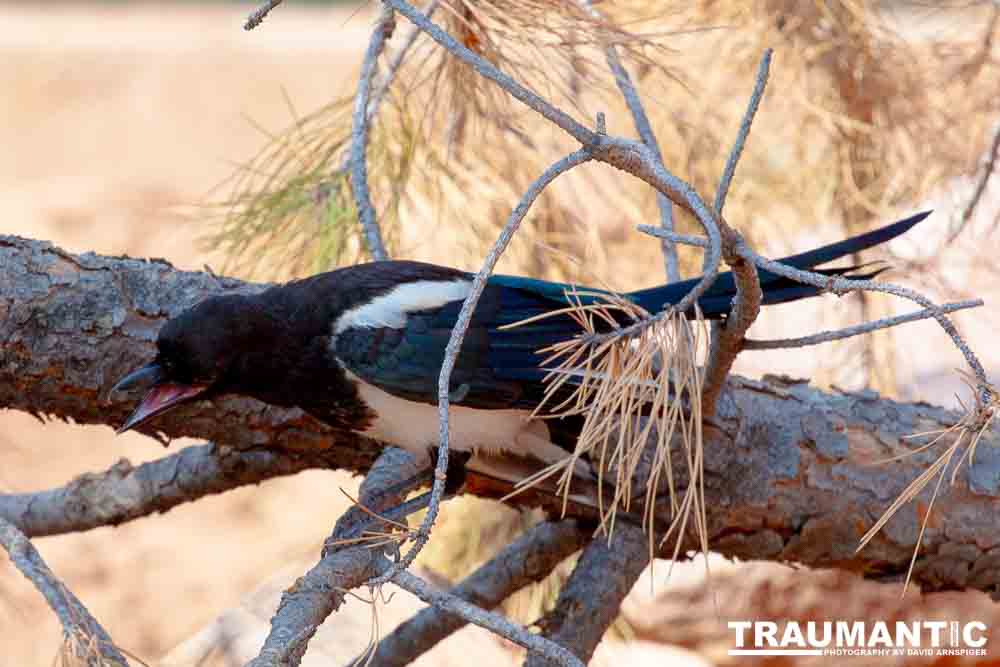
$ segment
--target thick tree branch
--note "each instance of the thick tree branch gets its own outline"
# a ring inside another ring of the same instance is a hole
[[[109,391],[121,376],[155,357],[155,337],[164,321],[209,296],[225,292],[256,292],[267,286],[179,270],[164,261],[67,253],[47,243],[0,236],[0,355],[0,406],[90,424],[121,425],[134,406],[137,397]],[[173,410],[137,430],[148,435],[164,434],[167,438],[193,436],[238,449],[261,447],[309,451],[329,449],[335,442],[340,446],[330,450],[329,465],[355,472],[365,472],[382,448],[378,443],[350,434],[337,433],[296,409],[276,408],[248,398],[230,397],[210,402],[198,402]]]
[[[777,381],[762,383],[732,378],[721,395],[714,427],[705,427],[705,487],[709,542],[713,549],[728,555],[848,569],[879,577],[897,577],[906,571],[919,528],[918,506],[906,506],[868,547],[854,554],[860,536],[937,452],[931,451],[883,466],[876,462],[918,448],[920,441],[903,440],[909,434],[952,426],[961,415],[923,404],[896,403],[868,394],[826,394],[801,383]],[[226,290],[259,291],[263,286],[173,269],[167,263],[67,253],[43,242],[0,236],[0,406],[87,423],[119,424],[134,405],[134,397],[106,395],[119,376],[153,357],[153,339],[164,319],[210,294]],[[1000,438],[989,432],[980,445],[972,468],[960,470],[956,486],[941,489],[919,558],[914,581],[930,589],[971,587],[993,592],[1000,591],[1000,552],[993,548],[1000,536]],[[199,402],[151,421],[151,427],[172,437],[190,436],[211,439],[221,448],[256,449],[268,444],[277,458],[325,450],[314,465],[366,472],[382,446],[352,434],[335,433],[298,411],[274,409],[249,399],[226,398],[211,403]],[[166,508],[139,496],[134,510],[129,489],[138,479],[133,472],[105,492],[124,500],[125,507],[105,515],[89,517],[70,505],[76,494],[65,495],[67,517],[87,517],[76,527],[71,519],[55,525],[48,519],[32,519],[44,534],[110,524]],[[558,511],[561,500],[522,494],[512,500]],[[26,495],[13,502],[0,496],[4,516],[16,519],[7,508],[32,502]],[[482,495],[502,495],[510,490],[477,483],[472,490]]]
[[[287,452],[259,448],[243,450],[206,444],[187,447],[177,453],[134,467],[124,458],[105,472],[83,474],[62,487],[32,493],[0,494],[0,519],[9,521],[30,537],[54,535],[119,524],[147,515],[165,512],[180,504],[247,485],[316,468],[337,468],[339,461],[334,450]]]
[[[649,562],[648,536],[638,526],[622,523],[615,527],[610,537],[598,536],[585,549],[573,572],[561,591],[555,607],[541,622],[544,635],[570,650],[584,662],[588,662],[607,629],[618,615],[621,603]],[[552,663],[536,653],[531,653],[525,663],[525,667],[542,667]]]

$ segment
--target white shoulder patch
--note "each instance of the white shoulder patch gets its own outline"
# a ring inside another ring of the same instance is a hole
[[[450,302],[464,300],[471,290],[471,281],[462,279],[451,281],[418,281],[401,284],[389,292],[376,298],[370,302],[356,307],[343,313],[335,322],[333,333],[337,335],[350,328],[362,327],[399,329],[405,326],[408,313],[437,308]]]

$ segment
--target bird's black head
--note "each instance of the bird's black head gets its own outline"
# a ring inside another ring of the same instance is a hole
[[[160,330],[157,341],[158,354],[153,361],[122,378],[112,391],[122,390],[141,385],[151,385],[142,401],[120,429],[119,433],[129,430],[150,419],[184,403],[226,392],[239,381],[238,377],[256,351],[269,345],[273,336],[274,322],[253,297],[241,295],[224,295],[207,299],[168,321]]]

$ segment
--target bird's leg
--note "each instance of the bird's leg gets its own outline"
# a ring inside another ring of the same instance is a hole
[[[445,496],[451,496],[457,494],[465,484],[467,476],[467,464],[473,453],[466,451],[450,451],[446,475],[444,492]],[[429,451],[432,472],[437,468],[438,456],[438,451],[437,447],[431,447]]]

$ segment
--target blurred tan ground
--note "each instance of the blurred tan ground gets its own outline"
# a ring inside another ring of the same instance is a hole
[[[232,172],[232,163],[248,158],[263,142],[249,118],[274,131],[292,120],[285,94],[304,110],[320,105],[349,85],[370,21],[365,13],[350,19],[347,11],[287,6],[252,35],[240,29],[247,5],[160,7],[154,5],[64,6],[47,2],[0,7],[0,232],[51,240],[71,250],[164,257],[181,267],[198,268],[211,259],[195,242],[203,230],[181,218],[176,207],[203,201],[207,192]],[[346,504],[337,486],[356,486],[347,476],[313,473],[238,491],[117,528],[37,541],[43,555],[124,647],[152,660],[229,607],[282,564],[314,552]],[[63,483],[80,472],[103,469],[122,456],[140,462],[164,454],[157,442],[141,436],[114,437],[110,428],[41,425],[24,414],[0,413],[0,489],[22,492]],[[0,562],[0,666],[50,665],[60,638],[57,623],[38,595],[2,558]]]

